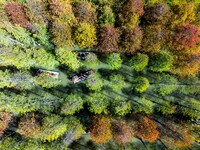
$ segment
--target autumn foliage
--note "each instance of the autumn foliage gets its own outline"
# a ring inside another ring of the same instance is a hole
[[[76,2],[74,5],[73,10],[75,16],[79,22],[85,22],[93,24],[96,23],[97,19],[96,14],[96,12],[95,8],[92,7],[92,3],[83,1],[78,1],[80,2]]]
[[[143,1],[141,0],[128,0],[122,5],[119,15],[119,19],[121,23],[121,27],[122,26],[126,28],[133,28],[137,26],[139,22],[139,16],[141,16],[144,12],[143,5]]]
[[[132,128],[128,125],[126,121],[120,118],[118,118],[113,124],[113,138],[117,143],[121,145],[131,141],[133,137],[133,132]]]
[[[171,16],[171,12],[169,7],[170,6],[165,3],[158,3],[154,5],[151,5],[145,9],[145,13],[143,17],[146,23],[150,24],[154,24],[156,23],[160,24],[164,24],[168,21]]]
[[[177,148],[187,148],[192,146],[193,139],[191,135],[190,134],[191,129],[190,128],[187,124],[182,122],[183,121],[178,120],[179,123],[178,124],[171,120],[172,119],[168,120],[165,119],[165,123],[164,125],[160,125],[159,127],[161,140],[165,143],[165,145],[172,149]]]
[[[138,50],[142,48],[141,47],[143,36],[143,32],[140,27],[135,27],[137,28],[134,28],[130,30],[125,30],[124,35],[123,33],[122,40],[123,40],[122,43],[126,53],[133,54]]]
[[[146,117],[141,117],[135,130],[135,134],[139,137],[144,139],[150,142],[154,142],[159,136],[159,131],[157,130],[157,126],[155,122],[151,119],[145,116]]]
[[[177,28],[177,33],[175,37],[176,48],[179,50],[181,50],[189,48],[194,46],[200,42],[200,37],[199,39],[200,32],[199,28],[197,26],[190,24],[186,23],[182,25]]]
[[[5,10],[7,13],[11,22],[14,24],[17,24],[25,28],[27,28],[30,24],[28,19],[25,13],[25,11],[23,5],[20,4],[16,2],[10,2],[5,5]]]
[[[9,123],[12,118],[12,115],[10,113],[6,112],[0,112],[0,135],[1,137],[8,126]]]
[[[108,25],[109,26],[102,27],[100,30],[99,36],[98,39],[98,45],[97,47],[98,51],[106,53],[116,52],[120,52],[120,49],[118,43],[119,45],[119,41],[120,35],[119,30],[112,26]]]
[[[93,118],[93,122],[90,130],[91,134],[89,135],[91,135],[91,139],[96,142],[99,143],[104,143],[111,139],[112,139],[111,124],[110,119],[106,117],[100,116],[99,117],[95,117]]]
[[[20,119],[20,121],[18,127],[18,132],[22,135],[27,138],[33,138],[33,136],[37,134],[40,130],[40,126],[37,116],[33,114],[28,114],[24,116]]]

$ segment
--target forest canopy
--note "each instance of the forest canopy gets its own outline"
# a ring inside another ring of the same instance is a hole
[[[86,149],[99,150],[106,149],[110,150],[123,149],[169,149],[199,149],[200,117],[200,7],[200,0],[0,0],[0,150],[68,150]]]

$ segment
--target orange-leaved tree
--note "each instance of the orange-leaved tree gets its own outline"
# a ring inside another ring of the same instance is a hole
[[[36,136],[37,132],[38,134],[40,130],[40,125],[38,120],[39,120],[38,116],[34,114],[27,114],[20,119],[17,131],[19,133],[25,137],[28,138],[33,138],[35,134]]]
[[[136,136],[137,136],[146,140],[150,142],[154,142],[159,136],[159,131],[157,130],[157,126],[155,122],[154,123],[153,119],[150,118],[146,116],[143,117],[143,115],[139,120],[139,121],[135,129],[135,132]]]
[[[111,139],[112,139],[111,125],[110,118],[102,116],[95,116],[93,119],[92,125],[90,129],[91,137],[92,140],[98,143],[104,143]]]
[[[8,126],[9,123],[12,118],[12,115],[10,113],[6,112],[0,112],[0,136],[3,135],[4,132]]]

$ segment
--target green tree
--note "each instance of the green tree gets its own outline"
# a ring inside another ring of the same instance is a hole
[[[156,81],[155,86],[153,83],[154,91],[156,92],[163,96],[167,95],[171,93],[176,90],[178,85],[176,85],[178,82],[176,78],[167,74],[161,74],[156,76]]]
[[[68,115],[72,115],[82,109],[83,109],[83,100],[79,95],[75,94],[71,94],[66,97],[65,98],[65,99],[61,107],[61,114]]]
[[[143,77],[137,77],[135,80],[135,82],[133,88],[137,91],[141,93],[145,91],[146,91],[149,86],[149,82],[147,78]]]
[[[50,88],[58,86],[61,82],[62,81],[52,76],[47,73],[41,73],[39,74],[35,77],[35,79],[36,83],[40,85],[45,88]]]
[[[21,71],[13,73],[9,70],[7,69],[4,71],[0,70],[1,82],[0,80],[1,85],[0,87],[3,88],[5,87],[9,88],[13,87],[20,90],[26,90],[34,88],[36,84],[35,85],[35,81],[34,79],[30,73],[31,72],[21,70]]]
[[[102,80],[98,75],[94,74],[95,75],[91,75],[86,81],[86,85],[90,90],[99,91],[100,91],[103,85],[103,81]]]
[[[183,99],[181,103],[183,104],[183,106],[179,106],[178,108],[179,112],[185,116],[187,116],[191,118],[198,119],[196,120],[200,119],[200,105],[199,101],[193,98],[190,98],[187,97],[183,98]],[[187,107],[184,107],[185,106]]]
[[[96,30],[94,26],[89,24],[85,22],[84,22],[80,23],[80,24],[74,34],[74,39],[78,45],[81,49],[84,48],[91,48],[97,44]]]
[[[108,98],[103,94],[101,93],[96,93],[98,92],[91,94],[90,93],[88,100],[87,99],[88,103],[90,112],[94,113],[95,114],[103,114],[101,113],[107,114],[108,110],[107,108],[109,104]]]
[[[23,68],[28,69],[30,69],[30,67],[33,67],[51,69],[56,68],[54,67],[58,65],[58,63],[55,59],[55,58],[51,53],[47,53],[45,49],[43,48],[35,48],[17,47],[2,47],[4,48],[0,48],[1,51],[2,49],[2,53],[0,53],[0,60],[2,61],[1,65],[3,66],[7,66],[12,65],[18,68],[19,69]]]
[[[149,100],[145,98],[142,97],[142,98],[137,99],[137,103],[132,106],[133,107],[133,111],[136,112],[141,113],[142,112],[146,114],[152,114],[153,112],[153,103]]]
[[[52,49],[53,47],[52,43],[50,43],[50,33],[49,35],[48,30],[46,26],[44,25],[42,25],[34,24],[35,29],[33,30],[35,30],[33,36],[40,44],[37,44],[39,45],[41,44],[43,46],[47,49]]]
[[[56,49],[56,54],[57,58],[61,63],[62,64],[66,65],[73,70],[77,70],[81,65],[81,63],[78,59],[77,61],[77,55],[76,53],[71,51],[67,49],[59,48],[60,49]]]
[[[173,64],[173,60],[174,60],[172,55],[168,52],[160,52],[162,53],[155,54],[152,58],[151,60],[150,58],[150,70],[154,71],[155,72],[159,72],[168,71],[172,68]]]
[[[148,55],[139,53],[138,53],[132,57],[130,61],[131,67],[136,71],[140,71],[144,70],[144,68],[148,65],[149,59]]]
[[[168,101],[164,101],[163,100],[162,105],[159,105],[155,108],[163,114],[166,115],[174,114],[176,110],[176,106],[169,103],[171,102]]]
[[[131,112],[131,102],[126,100],[126,101],[121,97],[116,97],[112,103],[113,107],[113,110],[116,115],[123,116]]]
[[[81,124],[80,123],[75,117],[71,117],[63,118],[57,115],[52,114],[52,115],[45,117],[42,121],[42,123],[41,132],[34,136],[36,139],[40,139],[42,141],[46,142],[46,141],[50,142],[55,140],[59,138],[61,136],[66,135],[64,134],[70,131],[68,130],[75,129],[76,129],[77,125]],[[82,127],[78,129],[80,130],[79,135],[77,135],[74,137],[78,138],[84,131]]]
[[[121,75],[117,74],[118,75],[114,75],[110,76],[110,81],[109,85],[114,91],[118,91],[125,87],[126,85],[126,84],[123,77]]]
[[[122,64],[122,59],[120,58],[120,54],[118,53],[113,53],[109,55],[107,59],[107,62],[110,67],[112,70],[116,70],[120,68]]]
[[[98,18],[99,22],[99,23],[101,26],[108,25],[112,25],[113,26],[115,22],[115,16],[112,9],[110,8],[112,7],[106,6],[102,7],[100,10],[100,14]]]
[[[0,98],[2,99],[0,102],[0,111],[7,111],[11,112],[16,115],[20,114],[24,114],[28,112],[37,111],[47,114],[51,112],[55,109],[57,109],[60,104],[64,100],[61,98],[59,98],[51,94],[41,90],[42,89],[38,89],[38,92],[37,90],[31,91],[34,93],[29,92],[22,92],[19,94],[13,93],[15,92],[6,91],[0,92]],[[40,93],[40,95],[36,94],[35,93]]]

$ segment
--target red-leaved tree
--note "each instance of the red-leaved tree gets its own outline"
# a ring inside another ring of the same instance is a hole
[[[190,24],[186,23],[181,26],[177,28],[177,33],[175,37],[175,45],[177,50],[181,50],[189,48],[194,46],[200,42],[200,37],[199,39],[200,32],[199,28],[197,26]]]
[[[151,119],[149,117],[143,116],[145,117],[141,117],[139,120],[137,127],[135,129],[135,134],[139,137],[144,139],[150,142],[154,142],[159,136],[159,131],[157,130],[157,126],[155,122]]]
[[[20,4],[16,2],[10,2],[5,5],[5,10],[8,15],[10,20],[13,24],[17,24],[25,28],[28,28],[30,25],[28,18],[26,15],[23,5]]]
[[[113,27],[114,26],[107,25],[109,26],[106,26],[100,29],[98,40],[98,45],[97,47],[98,51],[106,53],[119,52],[120,52],[120,49],[118,43],[119,43],[120,35],[119,30]]]

